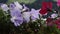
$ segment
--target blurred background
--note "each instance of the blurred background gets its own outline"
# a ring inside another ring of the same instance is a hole
[[[43,1],[48,2],[52,2],[53,4],[53,9],[56,9],[57,7],[56,0],[0,0],[0,3],[5,3],[10,4],[11,2],[18,1],[18,2],[23,4],[24,3],[25,4],[30,8],[40,9],[41,7],[41,5]]]

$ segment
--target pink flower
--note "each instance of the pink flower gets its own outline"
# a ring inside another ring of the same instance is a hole
[[[55,24],[60,25],[60,19],[59,19],[55,21]]]
[[[57,0],[57,6],[60,6],[60,0]]]

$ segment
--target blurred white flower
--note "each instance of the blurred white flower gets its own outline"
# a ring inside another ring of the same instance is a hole
[[[31,11],[31,18],[34,22],[36,19],[39,19],[39,10],[36,10],[32,8]]]
[[[13,3],[15,4],[17,8],[22,9],[23,7],[20,3],[16,1],[16,2]]]
[[[2,4],[1,7],[3,11],[8,11],[9,9],[9,8],[6,4]]]
[[[57,14],[53,14],[52,13],[51,18],[55,18],[59,15]]]
[[[40,19],[46,21],[48,19],[44,18],[42,18]]]
[[[30,20],[30,12],[24,12],[23,15],[24,20],[28,23]]]

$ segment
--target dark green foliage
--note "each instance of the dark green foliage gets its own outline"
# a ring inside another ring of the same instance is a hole
[[[0,3],[5,3],[9,0],[0,0]]]

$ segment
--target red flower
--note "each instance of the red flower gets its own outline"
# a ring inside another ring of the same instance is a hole
[[[52,2],[42,2],[42,8],[48,8],[52,9]]]
[[[48,26],[52,26],[53,24],[52,18],[47,18],[46,23]]]
[[[60,25],[60,19],[57,19],[55,22],[55,24]]]
[[[55,21],[55,25],[56,24],[58,29],[60,29],[60,19],[58,19]]]
[[[47,13],[48,13],[47,8],[53,9],[52,8],[52,3],[50,2],[43,2],[42,5],[42,7],[40,11],[38,12],[43,15]]]
[[[47,9],[43,9],[43,8],[38,12],[43,15],[47,13],[48,12]]]
[[[46,22],[48,23],[52,21],[52,18],[47,18]]]

